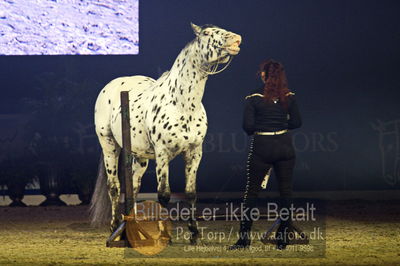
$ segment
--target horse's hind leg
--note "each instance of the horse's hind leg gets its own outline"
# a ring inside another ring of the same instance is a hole
[[[191,213],[190,217],[188,221],[188,227],[191,233],[191,237],[190,240],[191,244],[196,244],[199,233],[198,229],[198,225],[196,219],[195,206],[197,197],[196,194],[196,176],[199,165],[202,155],[202,146],[198,146],[191,150],[189,150],[184,153],[185,165],[186,184],[185,189],[186,197],[191,209]]]
[[[101,145],[104,158],[104,162],[107,174],[107,179],[108,193],[111,201],[112,213],[111,225],[110,228],[113,233],[119,225],[120,221],[119,199],[120,197],[120,183],[118,177],[118,162],[119,156],[121,149],[115,140],[112,136],[101,136],[100,134],[99,139],[100,145]]]

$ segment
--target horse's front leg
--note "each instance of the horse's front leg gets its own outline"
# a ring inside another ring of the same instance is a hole
[[[188,222],[188,227],[191,233],[191,237],[190,240],[191,244],[197,244],[197,240],[199,235],[198,226],[196,219],[196,208],[195,206],[197,197],[196,194],[196,178],[197,172],[202,156],[202,147],[201,145],[187,151],[184,153],[186,182],[185,191],[186,197],[191,210],[191,214]]]
[[[149,160],[145,159],[134,158],[132,166],[133,175],[132,180],[133,178],[133,199],[134,213],[136,214],[137,209],[136,206],[137,196],[141,186],[141,180],[148,166],[148,161]]]
[[[169,173],[168,162],[169,164],[168,154],[165,150],[165,152],[161,151],[163,152],[157,152],[156,155],[156,173],[158,185],[157,189],[158,193],[158,198],[159,202],[163,208],[167,208],[168,204],[170,200],[170,195],[171,193],[169,183]]]
[[[167,152],[160,152],[156,154],[156,172],[158,184],[157,190],[158,192],[158,200],[163,208],[167,208],[170,198],[171,193],[169,183],[169,170],[168,166],[169,160]],[[165,226],[164,221],[160,220],[158,223],[158,227],[161,233],[160,237],[168,239],[170,244],[172,243],[171,238],[167,230],[168,228]]]

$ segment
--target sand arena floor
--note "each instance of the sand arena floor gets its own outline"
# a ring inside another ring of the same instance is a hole
[[[18,208],[0,207],[0,265],[75,265],[79,264],[98,265],[134,264],[149,265],[215,265],[220,264],[241,265],[245,264],[254,265],[400,265],[400,202],[396,201],[373,202],[361,201],[336,201],[327,203],[326,228],[326,250],[324,256],[315,258],[288,258],[289,251],[271,251],[270,256],[266,258],[255,258],[254,254],[246,253],[232,254],[230,258],[219,257],[214,253],[202,254],[203,258],[195,258],[196,256],[181,258],[183,246],[189,248],[188,241],[182,240],[174,243],[163,256],[163,253],[151,258],[138,254],[130,249],[118,248],[105,248],[105,240],[109,234],[107,228],[94,229],[88,226],[87,206],[53,207],[36,207]],[[214,222],[200,222],[200,227],[206,223],[209,228],[220,229],[226,229],[232,226],[236,232],[238,228],[237,222],[214,221]],[[265,229],[266,222],[259,221],[254,231]],[[234,243],[236,237],[222,243],[228,245]],[[255,242],[254,247],[263,245]],[[211,245],[206,241],[203,245]]]

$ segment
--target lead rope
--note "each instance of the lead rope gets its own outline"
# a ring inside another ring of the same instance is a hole
[[[243,199],[243,204],[245,204],[247,200],[249,186],[250,184],[250,162],[253,152],[254,137],[253,136],[251,140],[249,152],[246,165],[246,171],[247,179],[246,184],[245,191]]]
[[[217,71],[219,64],[221,64],[219,60],[216,63],[209,66],[205,69],[204,69],[200,66],[199,65],[199,70],[205,74],[209,75],[213,75],[218,74],[222,72],[229,66],[233,59],[233,57],[232,56],[228,56],[230,57],[229,60],[223,68]]]

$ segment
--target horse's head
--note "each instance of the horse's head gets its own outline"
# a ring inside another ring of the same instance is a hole
[[[239,45],[241,44],[242,38],[241,36],[232,32],[223,29],[213,25],[208,25],[198,26],[192,23],[191,25],[196,36],[195,42],[196,46],[196,50],[200,55],[203,62],[208,64],[219,63],[227,63],[231,56],[234,56],[238,54],[240,50]]]

